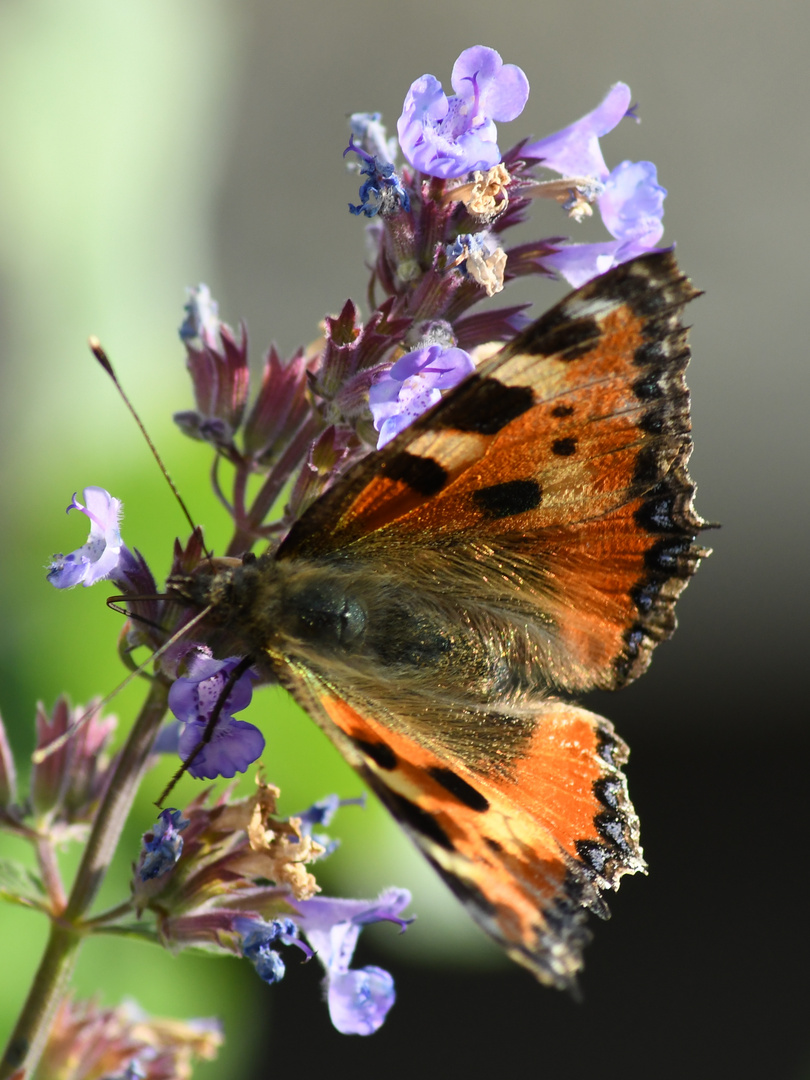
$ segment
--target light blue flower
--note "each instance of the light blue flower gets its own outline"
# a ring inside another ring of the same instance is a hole
[[[542,165],[565,176],[576,177],[589,177],[604,181],[609,174],[598,139],[613,130],[627,113],[632,94],[626,84],[620,82],[614,85],[600,104],[595,109],[567,127],[543,139],[524,145],[521,150],[521,156],[542,159]]]
[[[400,913],[410,902],[410,893],[403,889],[388,889],[375,901],[337,899],[321,897],[295,902],[297,913],[295,920],[325,968],[328,1007],[333,1024],[340,1033],[370,1035],[380,1028],[395,1000],[394,982],[390,974],[375,965],[353,970],[349,967],[362,926],[380,921],[392,921],[404,930],[412,920],[400,918]]]
[[[663,201],[667,191],[657,183],[656,167],[650,162],[624,162],[608,171],[599,142],[600,137],[610,132],[626,116],[637,119],[630,105],[631,95],[629,86],[617,82],[598,106],[575,123],[548,137],[526,145],[520,152],[527,157],[540,158],[542,165],[567,177],[589,182],[603,221],[614,240],[587,244],[570,244],[543,258],[543,265],[554,269],[575,287],[638,255],[655,250],[663,232]]]
[[[86,506],[79,502],[75,493],[67,511],[77,509],[88,517],[91,523],[90,533],[87,542],[80,548],[66,556],[60,554],[54,556],[47,575],[48,582],[57,588],[69,588],[80,583],[86,587],[113,576],[116,572],[122,559],[133,560],[122,541],[119,527],[123,504],[101,487],[86,487],[83,492]]]
[[[400,145],[406,158],[415,168],[428,175],[443,178],[463,177],[473,170],[487,170],[500,162],[501,154],[496,142],[497,130],[494,121],[505,122],[515,119],[522,111],[528,98],[529,84],[524,72],[515,65],[503,63],[499,54],[491,48],[476,46],[462,52],[454,66],[451,80],[455,95],[448,98],[438,80],[433,75],[424,75],[410,86],[397,127]]]
[[[439,345],[432,345],[403,355],[382,378],[369,389],[369,402],[375,429],[379,431],[378,450],[420,415],[441,400],[441,391],[455,386],[475,370],[474,364],[468,353],[458,348],[445,349]]]
[[[663,233],[663,203],[667,190],[658,185],[656,169],[652,163],[624,161],[610,173],[598,202],[603,221],[614,240],[594,243],[570,244],[543,258],[543,265],[556,269],[575,289],[600,274],[641,254],[655,251]]]

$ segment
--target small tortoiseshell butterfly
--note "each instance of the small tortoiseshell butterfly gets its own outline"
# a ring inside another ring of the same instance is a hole
[[[628,752],[608,721],[560,698],[571,692],[621,687],[646,670],[654,646],[675,629],[674,602],[705,552],[694,541],[703,523],[692,508],[694,488],[686,468],[691,448],[688,392],[682,377],[689,357],[681,310],[697,294],[667,251],[641,256],[598,277],[559,303],[380,451],[371,453],[348,471],[302,515],[276,551],[205,564],[177,589],[198,606],[214,605],[209,619],[224,655],[251,655],[267,677],[284,685],[370,786],[483,928],[543,983],[571,988],[588,938],[585,910],[607,916],[603,892],[617,888],[622,875],[645,869],[636,820],[621,769]]]

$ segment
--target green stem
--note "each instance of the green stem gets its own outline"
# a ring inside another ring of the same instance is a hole
[[[0,1080],[8,1080],[18,1071],[19,1080],[27,1080],[32,1074],[43,1051],[55,1013],[66,993],[84,931],[80,924],[83,916],[93,902],[109,865],[145,769],[151,747],[167,706],[168,687],[158,678],[152,682],[149,694],[131,731],[98,811],[66,908],[58,923],[53,923],[47,946],[24,1007],[0,1064]]]
[[[132,900],[127,900],[116,906],[105,911],[90,919],[84,920],[81,925],[83,930],[90,933],[107,928],[107,924],[128,915],[133,914],[134,908]]]
[[[47,946],[24,1007],[10,1039],[0,1066],[0,1077],[5,1080],[16,1074],[25,1079],[31,1075],[42,1053],[55,1014],[66,993],[75,964],[81,935],[60,925],[52,924]]]

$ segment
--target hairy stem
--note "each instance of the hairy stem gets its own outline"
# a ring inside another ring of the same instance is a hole
[[[38,837],[36,844],[36,854],[42,880],[50,900],[51,910],[54,916],[60,917],[66,906],[66,898],[53,845],[47,837]]]
[[[32,1075],[44,1048],[55,1013],[66,992],[84,931],[81,925],[82,918],[93,902],[118,844],[119,838],[144,772],[151,747],[167,706],[168,687],[156,679],[132,729],[100,806],[65,910],[58,922],[53,924],[47,946],[27,999],[0,1064],[0,1080],[26,1080]]]

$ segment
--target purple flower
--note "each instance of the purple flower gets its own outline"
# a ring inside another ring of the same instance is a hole
[[[341,799],[334,794],[325,797],[315,803],[302,813],[295,816],[300,820],[302,835],[311,835],[313,827],[320,826],[328,827],[338,809],[353,805],[365,806],[365,794],[355,798]]]
[[[408,890],[388,889],[375,901],[336,899],[320,897],[294,903],[298,913],[296,921],[326,969],[327,999],[332,1023],[340,1033],[368,1035],[379,1029],[395,1000],[393,979],[389,973],[375,966],[353,969],[349,967],[362,926],[379,921],[392,921],[404,930],[412,920],[399,918],[399,913],[411,902]]]
[[[80,504],[75,493],[67,511],[77,509],[88,517],[91,523],[90,533],[87,541],[83,546],[66,556],[59,554],[54,556],[47,575],[48,582],[58,588],[68,588],[81,583],[86,587],[114,575],[125,553],[129,560],[133,558],[122,542],[119,527],[123,504],[104,489],[97,487],[86,487],[83,492],[86,505]]]
[[[542,165],[565,176],[578,177],[590,177],[605,181],[609,174],[599,143],[599,138],[613,130],[628,112],[631,96],[629,87],[623,83],[616,83],[598,106],[573,124],[550,136],[524,146],[521,151],[521,156],[542,159]]]
[[[634,162],[625,161],[611,172],[598,199],[599,208],[606,227],[615,239],[611,241],[569,245],[552,254],[543,257],[543,265],[556,269],[575,289],[598,275],[641,254],[654,250],[663,233],[663,202],[667,190],[658,185],[655,165],[649,162]]]
[[[625,83],[616,83],[597,108],[568,127],[553,135],[523,147],[521,153],[527,157],[540,158],[543,166],[573,178],[596,181],[595,190],[596,200],[604,223],[614,240],[589,244],[572,244],[542,259],[543,265],[553,268],[575,287],[640,254],[654,250],[663,232],[663,200],[667,191],[657,183],[656,167],[651,163],[625,161],[611,171],[607,168],[598,139],[609,132],[627,115],[637,120],[630,106],[631,92]]]
[[[403,355],[392,367],[369,391],[369,402],[375,429],[379,431],[378,450],[420,415],[441,400],[441,390],[453,387],[475,371],[474,364],[469,354],[458,348],[445,349],[439,345],[432,345]]]
[[[294,815],[300,821],[301,836],[311,836],[314,841],[324,848],[324,856],[328,856],[336,850],[340,843],[338,839],[331,839],[328,835],[312,832],[316,827],[321,826],[328,827],[338,809],[352,805],[358,805],[365,808],[365,794],[355,798],[339,799],[335,793],[318,801],[300,814]]]
[[[219,776],[230,778],[237,772],[244,772],[261,754],[264,748],[264,739],[260,731],[252,724],[234,719],[232,714],[248,706],[252,696],[252,672],[245,672],[232,687],[223,703],[211,740],[198,750],[188,771],[195,778],[213,779]],[[169,707],[176,717],[185,724],[178,746],[180,755],[185,761],[197,750],[204,735],[209,721],[232,671],[240,662],[239,658],[218,661],[204,655],[198,655],[191,661],[189,677],[179,677],[169,690]]]
[[[428,175],[443,178],[461,177],[474,170],[487,170],[501,161],[494,121],[505,122],[515,119],[522,111],[528,98],[529,86],[524,72],[515,65],[502,63],[500,55],[491,48],[476,46],[462,52],[454,66],[451,80],[455,95],[447,98],[438,80],[433,75],[424,75],[410,86],[397,127],[400,144],[406,158],[415,168]]]
[[[169,808],[160,813],[157,825],[143,836],[141,854],[137,871],[141,881],[145,882],[161,876],[173,868],[179,859],[183,849],[183,839],[179,834],[190,824],[189,820],[182,817],[181,811]]]
[[[273,945],[296,946],[306,954],[306,959],[310,959],[313,954],[311,948],[298,937],[298,926],[289,918],[276,919],[269,923],[259,919],[251,919],[246,917],[235,919],[234,926],[242,936],[242,949],[244,957],[250,960],[260,978],[270,985],[280,980],[285,975],[285,965],[280,955]]]

